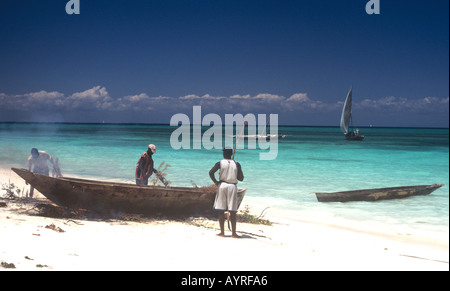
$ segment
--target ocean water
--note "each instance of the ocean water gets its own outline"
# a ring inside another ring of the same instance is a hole
[[[342,220],[388,227],[403,227],[440,233],[449,233],[449,129],[371,128],[360,128],[361,133],[367,136],[363,142],[347,142],[337,127],[279,127],[279,133],[287,136],[278,142],[278,154],[275,160],[259,160],[260,154],[269,150],[251,149],[244,143],[244,149],[237,149],[236,160],[241,163],[246,179],[239,185],[248,189],[244,204],[256,203],[287,211],[301,219],[326,221],[330,223]],[[209,170],[222,156],[221,149],[185,149],[175,150],[171,147],[170,138],[176,127],[165,125],[67,124],[0,123],[0,166],[7,165],[25,167],[31,148],[35,147],[59,158],[63,175],[123,181],[133,183],[136,162],[150,142],[157,146],[157,153],[154,157],[156,167],[163,161],[171,165],[167,172],[171,184],[177,186],[208,185],[212,184],[208,175]],[[313,192],[326,192],[411,185],[430,184],[446,184],[428,196],[420,196],[403,199],[372,202],[319,203]]]

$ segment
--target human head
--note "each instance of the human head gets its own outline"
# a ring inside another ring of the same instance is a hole
[[[36,148],[32,148],[31,151],[31,155],[34,157],[32,158],[37,158],[39,155],[38,149]]]
[[[149,155],[155,154],[156,152],[156,146],[153,144],[149,144],[147,152]]]
[[[231,147],[225,147],[223,150],[223,157],[226,159],[231,159],[233,151]]]

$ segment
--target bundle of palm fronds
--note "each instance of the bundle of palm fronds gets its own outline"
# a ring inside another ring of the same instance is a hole
[[[163,161],[159,166],[157,170],[155,170],[155,175],[153,179],[152,180],[152,185],[157,185],[159,181],[160,182],[167,186],[171,183],[170,181],[166,179],[167,174],[166,171],[171,165]]]

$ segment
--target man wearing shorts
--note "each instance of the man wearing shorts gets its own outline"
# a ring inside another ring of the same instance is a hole
[[[237,185],[238,181],[243,181],[244,177],[240,164],[232,159],[232,148],[226,147],[223,151],[223,155],[224,159],[214,165],[214,166],[209,173],[211,179],[218,187],[214,205],[214,209],[219,212],[219,222],[221,231],[218,236],[224,237],[225,212],[228,211],[230,214],[230,218],[233,238],[239,238],[236,232],[236,215],[238,206],[237,195]],[[219,169],[219,181],[216,181],[215,174]]]

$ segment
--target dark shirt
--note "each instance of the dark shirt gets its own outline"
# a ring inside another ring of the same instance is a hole
[[[147,183],[149,178],[152,174],[154,170],[154,162],[151,156],[146,152],[144,152],[139,159],[136,167],[135,176],[136,179],[140,179],[142,183]]]

